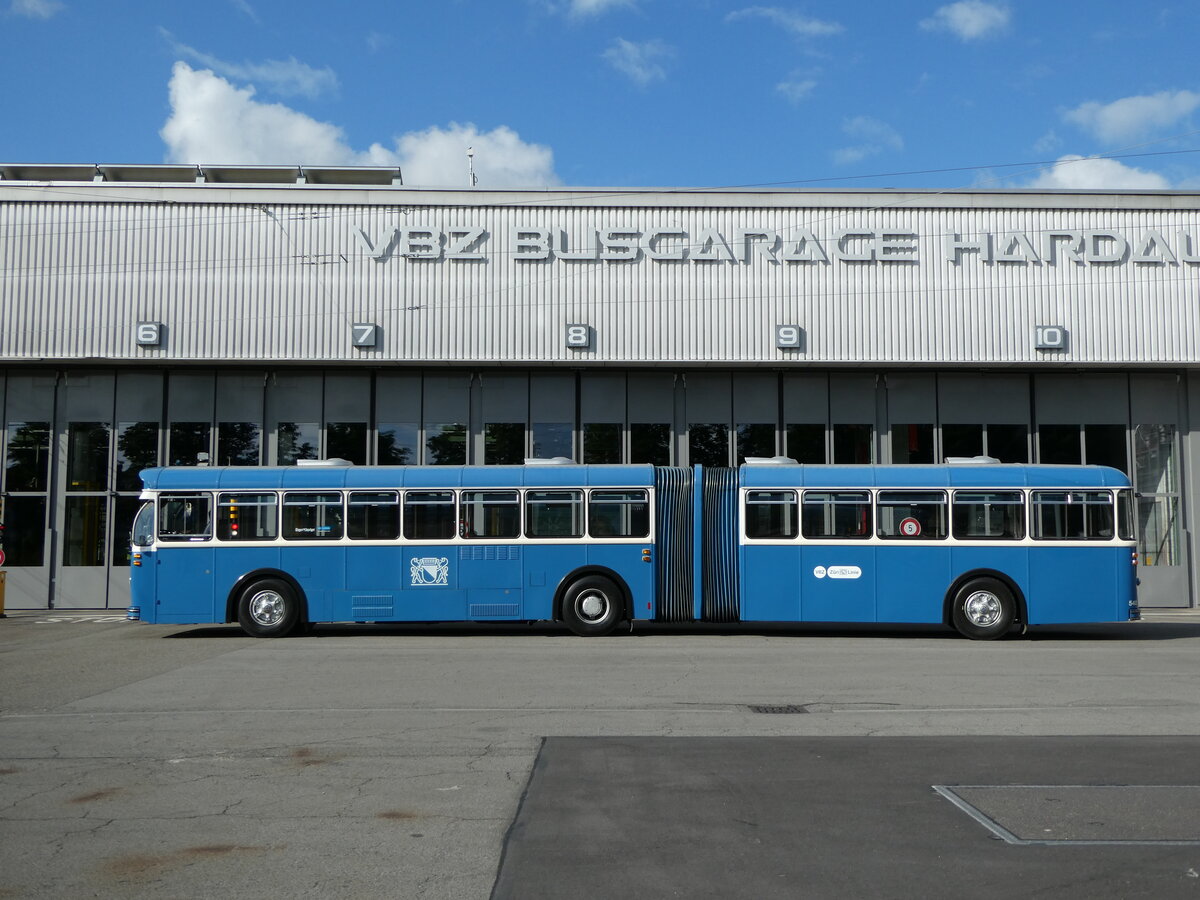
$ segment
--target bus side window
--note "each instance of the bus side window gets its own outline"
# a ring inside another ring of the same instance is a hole
[[[159,538],[164,541],[200,541],[207,540],[212,536],[211,519],[211,498],[208,494],[159,496]]]
[[[218,495],[216,532],[219,541],[275,540],[278,534],[278,499],[274,493],[240,493],[222,493]]]
[[[1015,491],[955,491],[952,508],[952,526],[954,538],[962,540],[1021,540],[1024,536],[1024,505],[1022,493]]]
[[[747,538],[765,539],[770,538],[795,538],[799,532],[799,523],[797,513],[797,500],[795,491],[751,491],[747,492],[745,529]]]
[[[316,493],[289,492],[284,494],[282,536],[288,540],[336,540],[341,538],[343,533],[343,518],[342,495],[334,492]]]
[[[1034,538],[1045,540],[1110,540],[1114,535],[1114,511],[1112,494],[1107,491],[1035,491],[1033,495],[1034,521]]]
[[[593,537],[639,538],[649,536],[649,507],[646,490],[595,490],[590,493],[588,508],[588,534]]]
[[[396,540],[400,534],[400,506],[398,493],[393,491],[381,492],[350,492],[348,500],[347,532],[350,539],[375,540]]]
[[[404,498],[404,538],[412,540],[443,540],[453,538],[455,531],[455,499],[452,491],[408,491]]]
[[[885,539],[940,540],[947,536],[946,494],[939,491],[880,491],[878,497],[878,536]]]
[[[464,491],[461,500],[461,535],[465,538],[515,538],[520,536],[520,509],[518,492],[514,491]]]
[[[526,536],[534,538],[577,538],[583,536],[583,497],[581,491],[573,490],[527,491],[526,500]]]
[[[801,533],[807,539],[838,539],[842,538],[865,539],[871,537],[870,494],[864,491],[807,491],[803,494],[801,520]]]

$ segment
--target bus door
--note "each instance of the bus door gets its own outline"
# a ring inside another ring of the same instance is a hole
[[[583,540],[585,531],[583,490],[575,489],[550,489],[546,490],[528,490],[525,495],[525,536],[531,540],[522,547],[526,555],[523,562],[525,595],[524,604],[526,619],[552,619],[554,594],[562,580],[573,571],[587,564],[589,547]]]
[[[946,542],[949,535],[947,493],[941,490],[880,490],[877,495],[876,518],[876,535],[879,540],[876,551],[876,621],[891,622],[938,622],[942,616],[943,599],[950,581],[951,550]]]
[[[632,606],[628,613],[632,619],[652,618],[655,613],[654,585],[655,581],[654,548],[651,542],[650,507],[647,489],[630,489],[596,488],[589,493],[587,530],[590,540],[587,546],[587,564],[611,570],[619,574],[629,588]]]
[[[872,534],[870,493],[866,491],[817,490],[804,492],[801,510],[801,533],[805,540],[801,553],[800,592],[800,619],[804,621],[864,622],[877,621],[875,595],[877,578],[875,548],[868,542]]]
[[[467,542],[457,548],[459,586],[465,591],[468,619],[516,619],[522,616],[522,547],[518,541],[521,531],[521,513],[520,496],[518,490],[468,490],[462,492],[460,506],[460,536]]]
[[[152,553],[153,559],[156,597],[169,599],[169,613],[156,613],[152,619],[143,609],[143,619],[165,623],[224,622],[224,607],[216,609],[213,593],[214,581],[214,567],[212,497],[206,493],[180,493],[159,495],[157,504],[158,548]]]
[[[800,619],[800,595],[795,587],[801,582],[802,550],[797,540],[799,533],[799,505],[796,490],[748,490],[745,495],[743,518],[744,541],[741,548],[740,575],[741,615],[742,621],[795,621]]]
[[[460,559],[459,546],[453,543],[456,527],[454,492],[448,490],[406,491],[404,498],[403,532],[406,542],[398,559],[400,571],[394,575],[400,588],[400,602],[395,610],[395,619],[402,621],[460,621],[466,618],[465,594],[460,581]]]

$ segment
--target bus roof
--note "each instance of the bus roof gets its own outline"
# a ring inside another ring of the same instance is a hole
[[[516,465],[512,466],[400,466],[164,467],[143,470],[140,475],[146,490],[186,490],[281,489],[311,490],[328,489],[415,489],[557,487],[641,487],[654,485],[654,467],[649,465]]]
[[[1015,464],[954,464],[950,465],[791,465],[745,466],[741,468],[741,483],[745,487],[884,488],[1011,488],[1034,487],[1061,488],[1129,488],[1129,478],[1118,470],[1102,466],[1031,465]]]

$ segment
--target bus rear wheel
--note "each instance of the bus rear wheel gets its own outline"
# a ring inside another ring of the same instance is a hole
[[[955,595],[952,611],[953,626],[965,637],[976,640],[994,640],[1006,634],[1013,625],[1015,617],[1015,604],[1012,593],[1004,583],[994,578],[983,577],[973,579],[964,584]]]
[[[620,590],[611,580],[601,576],[592,575],[577,579],[568,588],[563,598],[562,619],[572,632],[580,636],[603,636],[613,632],[621,620],[623,609]]]
[[[255,637],[283,637],[294,631],[300,622],[300,604],[295,591],[285,581],[278,579],[262,579],[252,583],[243,590],[238,603],[238,622],[246,633]]]

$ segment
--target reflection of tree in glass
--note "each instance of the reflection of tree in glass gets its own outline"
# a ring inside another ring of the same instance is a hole
[[[385,431],[381,428],[378,437],[377,456],[379,465],[409,465],[414,463],[412,448],[401,443],[396,431],[390,429]]]
[[[669,465],[670,457],[670,426],[662,423],[635,423],[630,426],[631,449],[630,462],[635,463],[647,463],[655,465]]]
[[[724,467],[729,466],[728,427],[720,424],[692,424],[689,429],[690,463],[713,467]]]
[[[94,422],[73,422],[69,424],[68,443],[68,481],[70,490],[84,491],[103,490],[108,486],[109,427],[105,424]]]
[[[219,423],[218,432],[218,465],[235,466],[255,466],[259,464],[260,456],[260,427],[255,423],[237,422]]]
[[[278,454],[279,464],[284,465],[290,464],[299,459],[317,459],[317,448],[311,441],[304,439],[305,424],[301,423],[278,423]]]
[[[159,426],[157,422],[139,422],[135,423],[121,423],[118,438],[118,451],[116,465],[116,489],[120,491],[129,491],[140,490],[141,484],[138,475],[142,470],[157,465],[158,455]]]
[[[433,465],[462,465],[466,463],[466,426],[461,424],[427,426],[427,463]]]
[[[485,465],[520,464],[524,459],[525,429],[523,423],[488,423],[485,432]]]
[[[366,464],[366,423],[326,423],[327,457],[345,459],[358,465]]]
[[[9,423],[9,441],[6,465],[7,474],[5,487],[6,491],[47,491],[49,451],[49,422]]]

